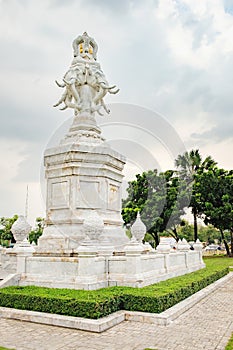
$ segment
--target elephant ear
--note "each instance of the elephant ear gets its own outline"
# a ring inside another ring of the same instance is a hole
[[[93,38],[91,38],[90,45],[92,46],[93,50],[93,57],[96,61],[97,57],[98,45],[97,44]]]
[[[79,44],[83,42],[83,40],[82,36],[78,36],[73,42],[72,46],[74,51],[74,57],[77,57],[79,54]]]

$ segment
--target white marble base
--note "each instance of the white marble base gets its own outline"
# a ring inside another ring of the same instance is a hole
[[[26,270],[22,276],[20,281],[20,285],[35,285],[56,288],[85,289],[96,289],[106,287],[105,264],[105,260],[103,257],[93,256],[88,258],[66,257],[31,257],[27,259]]]
[[[118,286],[143,287],[170,278],[188,273],[205,267],[202,257],[201,244],[197,245],[197,250],[183,250],[169,251],[162,253],[155,251],[149,251],[147,246],[133,240],[128,244],[123,247],[121,251],[116,251],[107,239],[101,242],[86,238],[82,245],[72,251],[68,250],[61,253],[55,252],[42,253],[37,251],[27,242],[11,250],[1,250],[1,261],[3,264],[0,268],[0,277],[2,272],[5,272],[4,279],[8,274],[16,273],[20,276],[19,285],[34,285],[58,288],[86,289],[91,290],[111,286]]]
[[[75,252],[76,256],[35,256],[26,256],[25,271],[21,276],[20,285],[35,285],[60,288],[85,289],[89,290],[112,286],[119,286],[142,287],[170,278],[182,275],[199,269],[205,267],[202,259],[202,255],[200,251],[175,252],[163,254],[154,252],[150,253],[140,253],[134,256],[124,252],[112,254],[112,250],[105,249],[98,253],[97,248],[87,244],[81,247]]]
[[[0,279],[2,279],[6,278],[9,274],[13,274],[16,273],[17,265],[17,259],[16,254],[12,248],[4,248],[0,246]]]
[[[47,193],[46,214],[46,227],[38,242],[40,253],[54,252],[61,253],[68,250],[76,249],[86,237],[83,226],[85,221],[91,213],[95,212],[103,221],[104,225],[104,230],[102,239],[109,239],[112,245],[116,247],[127,243],[128,239],[123,228],[123,221],[121,215],[121,185],[123,176],[122,172],[125,162],[125,158],[120,154],[112,149],[102,140],[96,141],[91,139],[90,143],[79,140],[75,142],[67,141],[53,148],[46,150],[44,158],[46,170]]]
[[[81,224],[70,224],[50,225],[45,228],[43,234],[39,239],[39,245],[36,249],[38,253],[57,253],[62,254],[65,252],[71,253],[79,247],[86,238],[83,229],[83,223]],[[113,246],[115,250],[122,250],[125,245],[129,240],[125,233],[125,229],[121,227],[112,227],[109,225],[105,225],[102,236],[99,240],[100,245],[102,241],[108,241],[109,245]]]

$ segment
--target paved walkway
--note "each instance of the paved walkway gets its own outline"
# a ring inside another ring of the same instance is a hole
[[[158,326],[133,322],[124,322],[117,326],[103,333],[99,334],[81,331],[12,320],[0,319],[0,345],[19,350],[89,350],[142,350],[148,347],[160,350],[224,350],[227,342],[233,330],[233,281],[230,280],[179,317],[171,324],[167,326]]]

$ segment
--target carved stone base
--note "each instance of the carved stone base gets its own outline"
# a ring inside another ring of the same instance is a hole
[[[86,112],[82,112],[82,113],[75,117],[74,116],[73,122],[68,132],[65,136],[61,141],[60,143],[61,145],[66,144],[71,144],[73,143],[78,144],[93,145],[93,146],[102,144],[102,143],[106,140],[102,137],[100,128],[97,126],[96,121],[93,115],[93,114],[88,113]]]
[[[25,270],[19,283],[21,285],[35,285],[62,288],[85,289],[97,289],[109,286],[120,286],[143,287],[170,278],[188,273],[199,269],[205,267],[201,255],[199,251],[180,252],[164,254],[139,252],[135,254],[129,254],[128,248],[126,252],[122,251],[121,254],[112,254],[110,250],[103,253],[98,253],[97,249],[89,242],[79,247],[76,252],[77,256],[70,257],[65,255],[61,256],[31,256],[25,257]]]
[[[46,227],[43,234],[39,240],[39,251],[60,251],[76,249],[85,238],[83,227],[84,221],[89,218],[91,213],[95,213],[99,215],[104,224],[103,234],[105,239],[109,239],[111,245],[117,248],[129,241],[122,227],[123,223],[121,215],[121,185],[123,176],[122,172],[125,162],[125,158],[117,152],[111,149],[102,139],[100,132],[92,115],[86,114],[82,114],[75,118],[68,134],[59,146],[46,150],[44,158],[46,170],[47,190]],[[80,142],[69,142],[73,138],[78,138]],[[83,137],[86,142],[81,142]],[[90,140],[87,139],[90,133]]]
[[[48,254],[53,253],[62,254],[65,252],[73,253],[82,243],[86,239],[83,229],[82,225],[71,225],[68,224],[64,225],[50,225],[45,228],[43,234],[38,241],[37,253]],[[106,249],[107,246],[111,247],[115,251],[121,251],[126,243],[128,242],[128,237],[127,237],[124,229],[120,227],[118,228],[111,228],[106,225],[101,236],[98,241],[99,249]]]

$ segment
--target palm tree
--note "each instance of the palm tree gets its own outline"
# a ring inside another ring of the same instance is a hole
[[[175,165],[179,172],[181,178],[186,181],[187,186],[187,190],[190,190],[192,194],[191,193],[190,207],[192,208],[192,212],[194,220],[194,241],[196,241],[198,237],[198,227],[197,223],[198,209],[196,200],[195,195],[192,188],[195,180],[195,176],[198,172],[202,172],[217,164],[210,156],[206,157],[203,161],[198,149],[188,152],[186,151],[183,155],[179,155],[175,161]]]

